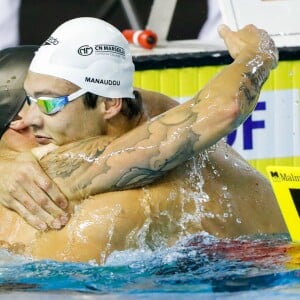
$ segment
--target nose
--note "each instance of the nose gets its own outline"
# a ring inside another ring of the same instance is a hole
[[[25,129],[28,128],[28,125],[24,123],[24,119],[21,117],[19,117],[19,118],[11,122],[9,126],[10,128],[16,131],[20,131]]]
[[[41,127],[43,123],[43,119],[42,114],[38,107],[36,103],[32,102],[28,107],[28,108],[26,112],[23,117],[23,119],[25,126],[28,126],[40,128]]]

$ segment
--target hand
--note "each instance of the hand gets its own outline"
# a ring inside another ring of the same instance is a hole
[[[220,25],[218,32],[220,36],[224,41],[232,58],[235,59],[243,53],[250,53],[253,55],[257,54],[261,54],[265,56],[265,58],[270,59],[272,67],[273,68],[277,65],[278,61],[278,51],[273,40],[265,30],[259,29],[253,25],[248,25],[241,29],[235,32],[231,30],[228,26],[224,25]]]
[[[16,159],[2,159],[0,162],[0,203],[6,207],[16,212],[28,222],[32,226],[40,230],[44,230],[48,228],[59,229],[68,222],[68,215],[64,211],[68,204],[67,200],[57,187],[44,172],[31,153],[23,153],[18,155]]]

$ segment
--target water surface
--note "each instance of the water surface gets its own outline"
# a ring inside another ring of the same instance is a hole
[[[161,249],[153,251],[131,250],[112,253],[105,265],[99,266],[91,262],[87,264],[79,263],[63,263],[52,261],[33,261],[20,256],[13,255],[3,250],[0,251],[0,293],[8,299],[41,299],[62,299],[68,297],[68,299],[131,299],[135,298],[150,299],[200,299],[236,299],[298,299],[300,295],[300,247],[290,241],[288,235],[265,235],[235,239],[218,239],[206,234],[200,234],[188,239],[183,240],[174,247]]]

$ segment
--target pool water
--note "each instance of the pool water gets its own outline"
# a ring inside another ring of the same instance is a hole
[[[226,298],[231,299],[298,299],[300,295],[300,247],[290,241],[288,235],[265,235],[235,239],[218,239],[206,234],[199,234],[183,240],[173,247],[153,251],[131,250],[112,253],[105,265],[101,266],[92,263],[61,263],[53,261],[32,261],[20,256],[12,255],[2,249],[0,253],[0,297],[5,294],[5,299],[40,299],[43,294],[43,299],[109,299],[130,299],[134,298],[151,299],[220,299]]]

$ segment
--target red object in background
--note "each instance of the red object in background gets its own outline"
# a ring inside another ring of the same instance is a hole
[[[138,45],[146,49],[151,49],[156,46],[157,42],[158,39],[156,34],[152,31],[147,29],[145,30],[139,30],[135,31],[135,30],[134,30],[129,29],[121,31],[129,43],[134,43],[132,44]]]

